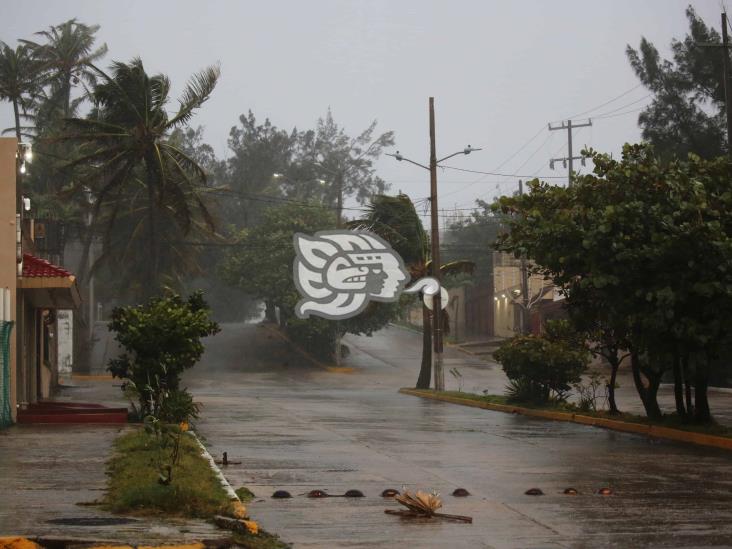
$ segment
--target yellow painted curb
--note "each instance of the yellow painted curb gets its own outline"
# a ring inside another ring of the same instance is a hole
[[[151,546],[138,546],[137,549],[205,549],[206,546],[202,543],[196,543],[186,544],[182,544]],[[100,547],[96,549],[101,549]]]
[[[527,416],[558,421],[570,422],[624,432],[644,435],[654,438],[664,439],[723,449],[732,451],[732,438],[688,431],[653,425],[648,425],[583,415],[574,413],[534,409],[510,405],[496,404],[488,402],[466,399],[449,395],[441,395],[417,389],[402,388],[398,392],[408,395],[467,406],[509,413],[515,413]]]
[[[40,546],[36,543],[26,538],[15,536],[10,536],[6,537],[0,537],[0,549],[40,549]]]
[[[355,372],[355,369],[350,367],[339,367],[326,364],[317,359],[294,342],[285,334],[278,329],[266,324],[261,324],[262,327],[282,340],[290,345],[296,352],[302,356],[312,364],[319,368],[332,373],[351,373]]]
[[[115,379],[111,374],[72,374],[72,380],[101,380],[106,381]]]

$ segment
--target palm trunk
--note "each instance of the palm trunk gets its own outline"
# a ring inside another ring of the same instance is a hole
[[[147,166],[148,217],[149,259],[148,270],[149,268],[148,287],[144,292],[148,298],[156,294],[159,290],[158,269],[158,253],[157,236],[155,212],[155,194],[154,189],[155,175],[152,166],[152,161],[148,159]]]
[[[22,160],[18,155],[16,161],[16,212],[22,215],[22,175],[20,172],[20,167]],[[15,119],[15,123],[16,137],[19,144],[22,140],[20,121],[20,113],[17,99],[12,100]]]
[[[17,141],[20,143],[22,140],[21,131],[20,118],[20,114],[17,99],[13,99],[12,103],[13,103],[14,114],[15,122],[15,130]]]
[[[416,386],[419,389],[429,389],[431,380],[432,350],[431,323],[429,311],[423,304],[422,308],[423,314],[423,339],[422,358],[420,370]]]

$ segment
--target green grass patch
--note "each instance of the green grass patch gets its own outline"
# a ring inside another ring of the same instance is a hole
[[[169,463],[170,448],[163,449],[155,436],[141,429],[121,435],[115,440],[114,447],[115,451],[108,463],[108,489],[103,503],[105,508],[116,513],[139,514],[154,514],[201,518],[209,518],[225,509],[230,500],[211,470],[208,462],[200,455],[201,451],[194,438],[183,434],[180,443],[180,461],[172,470],[172,481],[166,486],[159,482],[159,463]]]
[[[671,428],[692,432],[732,438],[732,430],[728,427],[714,423],[710,424],[699,424],[680,417],[676,413],[664,415],[661,420],[652,420],[645,416],[628,413],[622,413],[618,415],[612,415],[605,411],[580,410],[577,406],[571,403],[554,403],[543,405],[513,401],[502,395],[486,395],[453,391],[437,391],[430,389],[423,391],[435,394],[494,404],[513,405],[520,407],[534,409],[569,413],[618,421]]]

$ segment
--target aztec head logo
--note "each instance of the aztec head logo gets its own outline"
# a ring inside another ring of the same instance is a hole
[[[314,315],[334,320],[350,318],[364,310],[370,300],[386,302],[396,301],[409,278],[401,257],[380,237],[365,231],[336,231],[320,231],[313,236],[298,233],[293,236],[296,255],[293,267],[294,282],[302,298],[298,303],[295,310],[297,317],[304,318]]]

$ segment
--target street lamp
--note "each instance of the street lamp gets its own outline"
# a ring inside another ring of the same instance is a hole
[[[430,149],[430,161],[428,166],[404,157],[398,150],[393,154],[387,154],[399,161],[404,161],[430,171],[431,232],[431,243],[432,275],[439,283],[441,279],[440,272],[439,229],[437,195],[437,168],[441,162],[458,155],[467,155],[475,151],[480,151],[481,149],[474,148],[470,145],[461,150],[448,155],[438,160],[436,155],[435,132],[434,98],[430,96],[429,101]],[[433,297],[433,347],[435,356],[434,363],[434,381],[436,390],[444,390],[443,347],[441,309],[441,293],[439,290]]]

